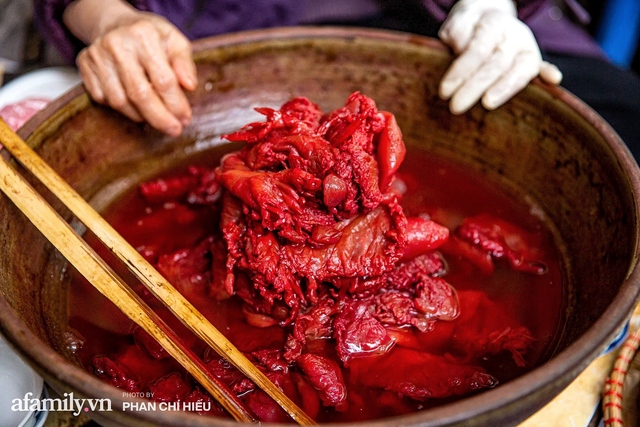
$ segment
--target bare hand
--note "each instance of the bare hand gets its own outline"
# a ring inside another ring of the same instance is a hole
[[[183,89],[194,90],[197,84],[197,77],[190,42],[177,28],[165,19],[157,15],[143,12],[138,12],[119,20],[117,24],[98,37],[77,56],[77,64],[86,88],[92,98],[97,102],[108,105],[137,122],[146,121],[155,128],[171,136],[178,136],[191,119],[191,109]]]

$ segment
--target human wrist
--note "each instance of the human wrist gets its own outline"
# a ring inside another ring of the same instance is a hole
[[[517,16],[517,5],[515,0],[458,0],[454,6],[454,8],[460,8],[475,11],[479,13],[490,10],[499,10],[515,17]]]
[[[130,19],[139,13],[141,13],[126,2],[121,0],[76,0],[68,5],[63,14],[63,22],[72,33],[79,39],[86,44],[91,44],[93,41],[102,36],[126,20]]]

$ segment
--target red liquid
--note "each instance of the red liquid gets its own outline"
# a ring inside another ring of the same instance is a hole
[[[542,221],[531,214],[532,207],[487,181],[485,177],[417,150],[412,150],[398,173],[408,187],[402,205],[408,217],[427,213],[436,221],[454,230],[466,217],[487,213],[521,227],[539,238],[543,261],[549,270],[543,275],[525,274],[498,263],[492,275],[482,274],[476,267],[461,257],[445,254],[448,270],[444,277],[459,293],[463,310],[473,291],[481,291],[498,307],[530,331],[535,340],[525,355],[526,367],[517,367],[508,351],[472,360],[503,384],[543,363],[551,354],[563,320],[564,300],[562,265],[551,234]],[[82,336],[85,344],[75,353],[85,368],[92,372],[92,359],[96,356],[110,356],[136,375],[142,391],[155,380],[173,372],[180,372],[192,390],[196,386],[172,359],[156,360],[143,351],[132,336],[133,324],[83,279],[75,274],[70,293],[70,326]],[[167,253],[194,246],[217,229],[217,219],[210,209],[177,204],[166,206],[146,202],[137,191],[132,191],[113,204],[105,214],[106,219],[136,248],[150,248]],[[221,302],[209,297],[203,284],[208,278],[194,275],[187,284],[180,287],[185,296],[223,333],[243,352],[267,348],[282,349],[289,331],[276,326],[257,328],[247,323],[241,309],[241,302],[235,297]],[[316,418],[318,422],[345,422],[393,416],[420,410],[450,402],[459,398],[431,399],[421,402],[390,392],[360,384],[354,370],[342,368],[348,392],[348,410],[341,412],[322,406]],[[444,355],[452,352],[436,337],[446,333],[447,326],[436,325],[434,331],[422,333],[412,329],[402,330],[403,340],[390,351],[404,351],[402,347]],[[122,266],[114,265],[117,272],[150,303],[206,362],[212,357],[201,342],[194,337],[159,304],[151,300],[143,289]],[[341,367],[331,344],[313,351],[334,358]],[[212,153],[207,160],[208,165],[217,165],[221,153]],[[105,259],[113,259],[102,246],[93,244]],[[406,367],[404,363],[397,363],[391,368],[400,375]],[[274,421],[284,421],[277,415]]]

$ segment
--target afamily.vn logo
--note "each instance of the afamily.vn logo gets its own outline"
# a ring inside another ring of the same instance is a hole
[[[107,398],[99,399],[75,399],[73,393],[64,393],[61,398],[51,398],[47,397],[43,398],[37,397],[32,393],[27,393],[22,399],[18,398],[12,400],[11,410],[18,412],[38,412],[42,411],[63,412],[72,412],[74,416],[79,416],[82,412],[97,411],[112,411],[111,406],[111,400]]]

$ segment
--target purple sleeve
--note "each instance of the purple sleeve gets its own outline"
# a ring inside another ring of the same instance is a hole
[[[423,0],[423,3],[427,9],[435,18],[441,22],[445,20],[449,12],[456,0]],[[516,0],[518,11],[518,17],[522,20],[526,22],[527,18],[533,15],[538,9],[544,5],[545,0]]]
[[[54,46],[62,56],[68,63],[73,64],[77,53],[81,49],[82,43],[71,34],[64,25],[62,21],[62,15],[65,9],[73,0],[34,0],[34,23],[40,34],[46,42]]]
[[[308,0],[211,0],[205,1],[183,0],[147,0],[150,11],[165,17],[177,27],[191,40],[214,35],[253,29],[294,25],[300,21]]]
[[[531,28],[541,49],[545,51],[586,56],[605,57],[604,53],[584,26],[589,23],[590,18],[588,14],[576,0],[565,0],[563,11],[559,8],[554,0],[516,0],[518,11],[518,17]],[[428,11],[439,21],[443,22],[456,0],[422,0]]]
[[[33,4],[34,8],[34,23],[38,31],[45,41],[55,47],[60,54],[69,64],[74,64],[76,56],[85,45],[73,35],[66,27],[63,22],[62,17],[65,9],[74,0],[34,0]],[[147,10],[146,1],[138,1],[133,3],[136,8],[143,10]]]
[[[205,1],[183,0],[128,0],[137,9],[153,12],[166,18],[175,25],[190,39],[194,39],[224,33],[252,29],[295,24],[299,21],[307,0],[227,0]],[[84,46],[64,25],[62,18],[65,9],[74,0],[34,0],[34,22],[45,41],[53,45],[70,64],[74,63],[76,56]]]

